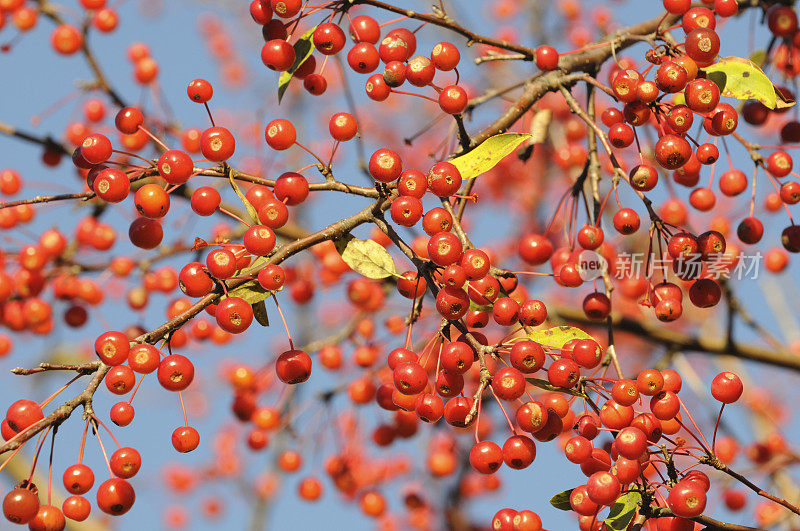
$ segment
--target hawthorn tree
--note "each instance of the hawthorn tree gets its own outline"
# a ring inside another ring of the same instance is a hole
[[[242,526],[245,518],[224,510],[237,495],[253,529],[268,525],[271,499],[289,494],[304,504],[347,501],[382,529],[621,530],[799,529],[800,491],[791,467],[800,461],[791,422],[799,364],[791,253],[800,252],[800,230],[791,217],[800,189],[791,154],[800,139],[792,86],[800,68],[800,32],[793,2],[769,0],[558,1],[424,2],[261,0],[230,2],[201,16],[188,4],[215,72],[176,84],[164,80],[183,66],[160,63],[141,16],[107,0],[0,0],[0,36],[8,59],[38,38],[52,49],[7,70],[5,83],[14,84],[62,59],[82,66],[73,86],[50,82],[51,109],[23,101],[31,125],[0,122],[4,154],[0,176],[2,244],[0,352],[15,368],[7,375],[0,466],[13,477],[3,495],[4,517],[35,530],[97,527],[133,517],[151,527],[159,517],[135,505],[142,473],[162,476],[146,485],[152,497],[217,489],[201,501],[184,498],[166,511],[164,525],[177,528],[223,519]],[[111,39],[125,47],[124,66],[103,64]],[[28,169],[31,146],[41,154],[37,171]],[[136,32],[117,25],[128,17],[139,24]],[[134,81],[110,74],[128,69]],[[526,491],[515,498],[503,484]],[[555,490],[564,477],[574,488]]]

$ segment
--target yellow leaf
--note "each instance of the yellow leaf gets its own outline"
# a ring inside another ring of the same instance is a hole
[[[347,236],[336,241],[335,245],[343,260],[355,271],[368,278],[379,279],[397,275],[393,259],[386,249],[372,239],[365,240],[357,239],[351,235]]]
[[[708,78],[720,87],[721,95],[743,100],[750,99],[756,99],[770,109],[783,108],[792,106],[794,102],[788,101],[779,94],[770,80],[758,66],[750,60],[737,57],[727,57],[704,69]]]
[[[457,167],[463,179],[471,179],[491,169],[512,152],[524,141],[530,138],[531,134],[523,133],[502,133],[489,138],[472,151],[449,161]]]
[[[561,326],[545,330],[535,331],[527,335],[528,339],[547,347],[558,349],[562,348],[564,344],[573,339],[592,339],[592,336],[580,329],[575,327],[565,326]]]

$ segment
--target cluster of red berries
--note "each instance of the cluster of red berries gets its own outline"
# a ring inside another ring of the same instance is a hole
[[[460,54],[456,46],[448,42],[442,42],[435,45],[429,56],[416,55],[417,41],[415,34],[406,28],[391,29],[381,40],[381,27],[375,19],[366,15],[360,15],[351,19],[348,30],[354,46],[347,51],[347,63],[352,70],[360,74],[370,74],[384,64],[383,73],[371,74],[366,83],[366,94],[373,100],[382,102],[406,82],[416,87],[433,87],[438,94],[437,100],[442,111],[448,114],[458,114],[463,112],[468,104],[467,92],[457,82],[439,87],[433,83],[436,71],[447,72],[455,70],[460,60]],[[317,73],[317,58],[313,55],[303,58],[297,57],[295,48],[287,40],[287,28],[294,24],[293,18],[302,14],[300,3],[253,0],[250,5],[250,12],[254,21],[261,26],[266,41],[261,51],[262,62],[269,68],[281,72],[290,71],[293,77],[303,80],[303,86],[310,94],[321,95],[326,91],[328,83],[323,73],[325,62]],[[327,58],[342,52],[347,44],[347,37],[340,26],[332,22],[323,22],[313,29],[310,38],[315,50]],[[275,14],[286,22],[273,18]]]

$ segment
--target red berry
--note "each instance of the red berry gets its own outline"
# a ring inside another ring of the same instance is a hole
[[[776,37],[789,37],[798,29],[798,18],[793,8],[786,6],[775,5],[769,10],[767,18],[767,23],[770,30]]]
[[[428,382],[428,378],[427,373],[423,367],[417,362],[405,362],[397,365],[393,371],[393,380],[395,386],[400,393],[407,395],[415,395],[423,391]]]
[[[534,460],[536,456],[536,449],[534,441],[526,435],[514,435],[506,440],[502,448],[503,460],[509,468],[520,470],[528,467]]]
[[[366,42],[360,42],[353,46],[348,53],[347,58],[348,63],[351,69],[360,74],[365,74],[373,72],[377,67],[380,61],[380,56],[378,51],[373,44]]]
[[[375,180],[386,183],[396,180],[401,174],[403,165],[400,156],[395,152],[389,149],[383,148],[375,151],[371,156],[368,163],[368,169],[370,174]]]
[[[296,54],[292,45],[282,38],[275,38],[265,43],[262,48],[261,53],[261,59],[265,66],[272,70],[282,72],[288,71],[293,65],[296,59]]]
[[[62,508],[63,512],[66,517],[72,520],[79,521],[84,521],[89,515],[91,511],[91,503],[82,496],[70,496],[63,501]]]
[[[416,224],[422,216],[423,205],[421,201],[415,197],[407,196],[400,196],[392,202],[390,213],[393,221],[400,225],[410,227]]]
[[[238,334],[244,332],[251,325],[253,318],[253,310],[251,305],[242,298],[233,296],[229,296],[217,305],[215,316],[218,325],[224,330],[233,334]]]
[[[442,111],[452,115],[459,114],[465,111],[469,102],[469,98],[466,91],[461,86],[455,85],[450,85],[444,87],[440,92],[438,98],[439,105]]]
[[[329,131],[332,137],[337,141],[344,142],[353,138],[357,133],[357,123],[355,117],[347,113],[342,112],[332,115],[329,125]]]
[[[104,512],[113,516],[119,516],[128,512],[135,502],[135,493],[131,485],[126,480],[119,478],[112,478],[104,482],[98,487],[97,494],[97,506]]]
[[[264,25],[272,20],[273,12],[268,2],[263,2],[260,0],[252,0],[249,8],[251,16],[257,24]]]
[[[525,392],[526,381],[521,371],[512,367],[503,367],[493,374],[491,385],[493,390],[497,397],[503,400],[513,401],[520,397]]]
[[[155,184],[147,184],[138,189],[134,197],[134,203],[138,212],[142,216],[153,219],[157,219],[165,216],[169,209],[170,205],[170,201],[169,196],[162,186]]]
[[[461,186],[462,180],[461,174],[456,166],[448,162],[439,162],[434,165],[428,173],[427,184],[428,190],[440,197],[448,197],[456,193]]]
[[[706,64],[712,62],[716,57],[720,48],[720,40],[718,35],[713,29],[699,27],[686,34],[685,43],[686,54],[695,61],[700,64]]]
[[[688,11],[691,6],[691,0],[663,0],[664,9],[670,13],[677,15],[681,15]]]
[[[265,130],[265,138],[267,143],[272,149],[279,150],[285,150],[294,145],[296,138],[296,132],[294,126],[289,120],[283,119],[275,119],[268,123]]]
[[[553,362],[548,369],[548,381],[553,385],[558,387],[571,388],[577,384],[580,377],[580,369],[574,360],[562,358]]]
[[[706,494],[701,488],[689,481],[680,481],[671,489],[667,499],[667,503],[672,512],[678,516],[686,518],[692,518],[697,516],[702,513],[705,508],[706,502]]]
[[[259,271],[258,278],[259,284],[265,289],[275,291],[281,288],[285,281],[285,272],[280,266],[273,264],[268,264]]]
[[[190,202],[191,207],[194,212],[201,216],[210,216],[216,212],[221,202],[221,197],[219,193],[215,188],[205,186],[199,188],[193,192]]]
[[[133,420],[135,413],[134,408],[127,402],[118,402],[110,409],[110,419],[117,425],[123,427],[129,425]]]
[[[428,242],[427,248],[429,259],[436,264],[442,266],[446,266],[457,262],[462,257],[462,244],[455,234],[448,232],[440,232],[433,235]]]
[[[112,471],[118,478],[128,479],[136,475],[141,466],[141,457],[138,451],[130,447],[120,447],[111,456],[109,462]]]
[[[346,43],[346,36],[339,26],[332,23],[329,22],[318,25],[313,34],[312,38],[315,48],[324,55],[332,55],[337,53],[343,49]]]
[[[172,354],[165,357],[159,364],[157,372],[157,377],[160,384],[166,389],[170,391],[180,391],[186,389],[191,383],[194,377],[194,367],[190,360],[184,356],[177,354]]]
[[[81,154],[85,160],[91,164],[100,164],[106,162],[112,154],[113,149],[110,141],[105,135],[99,134],[93,134],[86,137],[82,142],[80,146]]]
[[[83,45],[83,34],[74,26],[66,24],[61,24],[54,29],[51,35],[51,43],[54,49],[59,53],[63,55],[70,55],[75,53],[80,50]]]
[[[36,515],[33,520],[29,522],[29,529],[33,531],[45,531],[60,530],[65,528],[66,524],[65,518],[62,510],[52,505],[40,505]]]
[[[462,318],[466,314],[469,309],[469,298],[467,294],[463,289],[447,286],[440,290],[436,297],[436,307],[438,312],[446,319],[455,320]]]
[[[735,374],[731,372],[721,372],[713,380],[711,384],[711,392],[713,397],[724,404],[728,404],[736,402],[741,396],[743,391],[743,385],[739,377]]]
[[[587,493],[590,499],[596,504],[609,506],[613,504],[619,496],[621,489],[621,485],[618,479],[608,471],[600,471],[592,474],[587,481]]]
[[[288,384],[295,384],[305,382],[311,374],[312,362],[308,354],[303,351],[297,350],[290,350],[282,353],[278,358],[276,362],[276,373],[281,381]]]
[[[208,81],[199,78],[192,81],[187,88],[187,94],[190,100],[199,103],[206,103],[213,97],[213,87]]]
[[[87,465],[81,464],[77,464],[67,467],[62,477],[64,486],[67,491],[73,494],[80,495],[89,491],[94,484],[95,478],[92,470]]]
[[[458,64],[460,60],[460,53],[457,47],[451,43],[447,42],[441,42],[434,46],[431,52],[431,59],[434,65],[438,70],[445,71],[453,70]]]
[[[472,467],[478,472],[482,474],[492,474],[498,470],[502,465],[503,461],[503,453],[500,447],[496,444],[490,441],[482,441],[472,446],[469,455],[469,460]]]
[[[103,363],[110,366],[119,365],[123,363],[127,360],[129,352],[129,340],[127,336],[121,332],[111,331],[103,334],[98,337],[95,342],[95,352]]]
[[[780,178],[784,177],[790,173],[791,173],[793,166],[793,161],[791,156],[786,152],[782,150],[777,150],[769,155],[767,159],[767,170],[774,176]]]
[[[303,5],[302,0],[269,0],[269,3],[274,13],[279,17],[288,19],[293,18],[299,13]]]
[[[671,134],[667,134],[659,138],[655,146],[655,156],[658,163],[666,169],[672,170],[682,167],[688,160],[692,153],[691,147],[688,141],[681,137]]]
[[[545,354],[543,348],[539,344],[532,341],[525,340],[514,343],[509,354],[509,361],[513,367],[524,373],[530,373],[535,372],[541,368],[545,361]]]
[[[3,501],[3,511],[6,518],[13,523],[23,525],[32,521],[36,516],[39,509],[39,503],[38,496],[33,492],[25,488],[18,487],[8,492]]]
[[[327,79],[322,74],[312,73],[304,77],[303,86],[311,95],[320,95],[326,92],[327,86]]]
[[[354,42],[366,42],[374,44],[377,43],[380,38],[380,27],[376,21],[371,17],[364,15],[359,15],[351,20],[349,27],[349,32]]]
[[[276,238],[275,234],[270,228],[263,225],[252,225],[245,233],[243,239],[243,243],[247,251],[252,254],[258,256],[266,256],[274,249],[276,242]]]
[[[193,171],[193,163],[191,157],[183,151],[177,150],[168,150],[159,157],[157,164],[157,168],[160,176],[170,184],[176,185],[185,183],[190,177]]]
[[[297,205],[303,202],[307,198],[309,191],[309,186],[308,182],[304,176],[298,173],[292,172],[286,172],[279,176],[274,185],[274,196],[280,201],[289,206]]]
[[[544,45],[537,48],[535,55],[535,63],[540,70],[547,71],[554,70],[558,67],[559,55],[557,51],[551,46]]]
[[[171,439],[173,447],[179,452],[183,453],[187,453],[192,451],[198,447],[200,438],[199,434],[195,428],[188,426],[182,426],[175,429],[172,434]]]
[[[204,130],[201,136],[201,151],[204,157],[213,162],[222,162],[228,159],[234,154],[235,148],[235,139],[227,128],[216,126]]]

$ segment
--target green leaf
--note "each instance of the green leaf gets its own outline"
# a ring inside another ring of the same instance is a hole
[[[563,511],[572,511],[570,502],[570,498],[571,494],[574,489],[569,489],[553,496],[549,501],[552,506]]]
[[[300,66],[312,53],[314,49],[312,38],[316,25],[301,36],[295,43],[293,47],[295,52],[295,61],[289,70],[281,73],[279,77],[278,98],[278,103],[280,103],[285,92],[295,72]]]
[[[233,189],[242,202],[247,212],[251,219],[251,224],[258,224],[259,222],[257,212],[255,208],[247,199],[236,182],[231,172],[228,171],[229,181]]]
[[[547,381],[542,379],[532,378],[526,378],[526,381],[530,384],[534,386],[545,390],[564,393],[579,397],[587,397],[584,393],[575,389],[569,389],[555,386],[551,384]]]
[[[258,323],[265,327],[269,327],[269,320],[267,311],[266,306],[264,300],[262,300],[252,305],[254,316]]]
[[[256,304],[263,301],[273,293],[265,289],[261,286],[257,280],[252,280],[233,290],[229,291],[229,296],[240,297],[252,305]]]
[[[792,106],[794,102],[787,101],[776,91],[772,82],[756,64],[749,60],[737,57],[727,57],[704,69],[708,78],[718,85],[722,96],[730,97],[743,100],[750,99],[756,99],[770,109],[783,108]]]
[[[380,244],[371,239],[363,240],[354,237],[350,234],[334,242],[336,247],[342,258],[353,270],[368,278],[379,279],[397,275],[395,265],[391,256]]]
[[[490,170],[504,158],[511,153],[524,141],[530,138],[531,134],[523,133],[502,133],[489,138],[472,151],[449,161],[457,167],[463,179],[471,179]]]
[[[622,494],[612,506],[609,515],[604,521],[605,524],[610,531],[625,531],[635,515],[642,500],[641,494],[637,491],[633,491]]]
[[[481,305],[471,300],[470,299],[469,311],[476,311],[487,312],[491,313],[493,309],[493,305]]]
[[[592,339],[592,336],[580,329],[575,327],[565,326],[561,326],[543,330],[539,330],[528,334],[527,338],[544,346],[556,349],[562,348],[564,344],[573,339]]]

